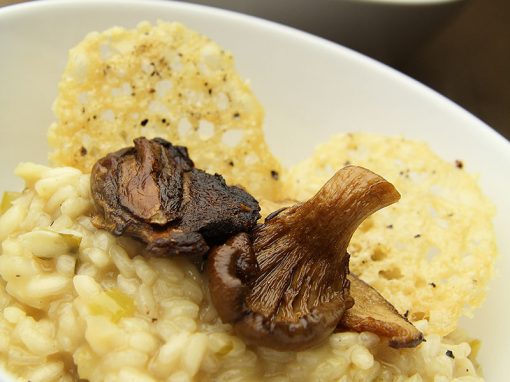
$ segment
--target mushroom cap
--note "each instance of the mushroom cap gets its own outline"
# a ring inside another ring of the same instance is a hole
[[[176,254],[187,254],[202,255],[206,253],[210,245],[218,243],[239,232],[251,230],[260,216],[258,202],[249,194],[238,186],[228,186],[220,175],[212,175],[195,168],[185,147],[175,146],[159,137],[151,140],[141,137],[134,140],[135,147],[126,148],[110,154],[96,162],[92,170],[91,179],[91,193],[97,209],[93,221],[96,226],[110,231],[117,235],[125,234],[133,237],[147,244],[146,250],[147,254],[161,256]]]
[[[209,280],[209,288],[212,301],[221,319],[225,322],[235,322],[242,318],[244,314],[244,303],[249,281],[259,272],[259,268],[254,256],[249,235],[245,233],[240,233],[229,240],[223,245],[213,249],[209,255],[206,269]]]
[[[396,348],[415,347],[423,341],[423,334],[410,323],[407,318],[399,314],[395,307],[390,303],[376,290],[353,274],[349,274],[348,278],[350,282],[350,293],[354,300],[354,304],[342,317],[337,328],[339,330],[352,330],[358,332],[366,331],[374,333],[380,336],[389,338],[389,346]]]
[[[210,252],[207,265],[210,295],[214,306],[223,322],[233,323],[235,332],[247,342],[265,346],[280,350],[286,350],[290,348],[294,350],[305,349],[321,342],[334,330],[346,307],[352,306],[351,299],[342,292],[336,293],[332,299],[312,309],[310,313],[303,315],[294,321],[268,318],[247,308],[246,299],[250,292],[250,287],[256,279],[260,272],[253,249],[253,245],[248,234],[242,233],[233,237],[223,245],[216,247]],[[344,256],[344,261],[348,264],[348,256]]]
[[[264,223],[253,230],[250,245],[234,246],[232,241],[214,250],[210,255],[210,285],[213,302],[218,301],[220,317],[226,322],[232,323],[235,331],[249,343],[265,346],[280,350],[302,350],[320,343],[334,330],[346,310],[354,304],[349,294],[348,266],[349,258],[346,248],[356,228],[368,216],[377,210],[398,200],[400,196],[393,186],[381,177],[363,168],[348,166],[337,172],[312,199],[274,213]],[[243,256],[258,264],[258,271],[251,267],[252,273],[245,280],[241,280],[242,271],[237,267],[236,259]],[[228,276],[218,281],[218,273],[224,272],[229,269]],[[233,299],[220,298],[228,293]]]

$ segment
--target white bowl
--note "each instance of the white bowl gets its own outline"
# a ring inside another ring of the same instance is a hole
[[[428,37],[429,37],[466,4],[468,0],[276,0],[183,0],[183,1],[213,6],[228,9],[279,22],[329,39],[390,64],[397,63],[411,53]]]
[[[324,40],[277,24],[238,14],[189,4],[153,1],[68,1],[37,2],[0,9],[0,168],[1,174],[0,191],[22,186],[11,173],[19,161],[45,162],[47,153],[46,130],[52,120],[51,105],[57,91],[57,83],[67,58],[67,51],[90,31],[105,29],[114,25],[132,27],[142,20],[156,20],[179,21],[211,37],[235,54],[239,71],[251,80],[253,88],[265,107],[267,135],[271,146],[287,165],[309,156],[313,147],[338,131],[367,131],[384,134],[400,134],[425,141],[446,160],[464,159],[469,170],[479,174],[482,188],[498,207],[495,225],[501,256],[497,264],[499,275],[492,283],[488,299],[472,320],[465,320],[461,323],[473,336],[483,339],[479,358],[488,381],[506,380],[510,345],[510,306],[506,292],[510,286],[510,236],[508,232],[510,209],[510,174],[506,168],[510,161],[510,143],[469,113],[426,87],[385,66],[352,51]],[[292,130],[292,144],[287,143]]]

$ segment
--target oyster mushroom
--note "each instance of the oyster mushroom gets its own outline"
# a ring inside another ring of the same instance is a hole
[[[276,212],[267,217],[264,224],[254,229],[250,236],[246,234],[237,235],[210,253],[207,268],[212,301],[223,321],[233,324],[235,332],[249,343],[265,346],[280,350],[301,350],[318,344],[334,331],[346,310],[352,307],[353,300],[349,293],[349,255],[346,250],[353,233],[362,221],[377,210],[397,201],[400,196],[392,184],[370,171],[360,167],[348,166],[339,171],[308,201]]]
[[[141,137],[134,140],[135,146],[114,152],[99,160],[93,167],[91,177],[91,193],[97,209],[92,222],[99,228],[105,229],[117,235],[124,234],[135,238],[147,244],[146,250],[149,254],[160,256],[176,254],[186,254],[203,255],[208,251],[209,245],[218,243],[239,232],[251,230],[260,216],[260,208],[256,200],[244,190],[235,186],[228,186],[219,174],[212,175],[195,168],[185,147],[175,146],[159,137],[151,140]]]
[[[349,274],[348,279],[350,282],[350,293],[355,302],[354,306],[345,312],[340,321],[337,330],[350,330],[358,332],[367,331],[374,333],[380,336],[389,338],[389,345],[395,348],[414,347],[423,341],[423,334],[417,329],[404,317],[376,290],[353,274]]]

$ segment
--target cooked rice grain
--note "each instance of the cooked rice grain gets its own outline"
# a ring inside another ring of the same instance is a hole
[[[140,247],[131,241],[115,237],[92,226],[89,217],[58,207],[80,195],[90,207],[90,198],[81,186],[89,180],[88,175],[67,169],[52,169],[24,164],[16,171],[26,177],[27,189],[0,218],[0,227],[11,227],[3,238],[0,260],[0,362],[25,381],[74,381],[80,378],[92,381],[325,381],[482,381],[470,357],[471,347],[465,336],[458,334],[444,338],[431,334],[417,349],[397,350],[388,347],[386,341],[371,333],[335,333],[320,347],[301,352],[280,352],[264,348],[248,347],[233,334],[230,325],[222,324],[208,298],[205,280],[193,264],[184,258],[143,258],[137,254]],[[45,224],[31,217],[32,210],[49,212],[53,221]],[[80,238],[78,249],[62,244],[60,233]],[[46,248],[38,248],[31,240],[48,240]],[[428,323],[424,320],[415,323],[421,329],[426,331]],[[450,349],[455,359],[445,354]],[[65,189],[79,192],[60,192]]]

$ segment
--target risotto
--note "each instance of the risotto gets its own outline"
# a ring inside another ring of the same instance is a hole
[[[222,324],[209,300],[203,276],[193,264],[184,258],[146,258],[139,256],[141,248],[136,242],[114,236],[93,226],[88,215],[92,207],[88,175],[69,167],[49,168],[32,164],[20,164],[15,172],[26,181],[27,188],[0,217],[0,237],[2,241],[0,302],[4,314],[0,318],[0,354],[8,369],[25,380],[36,381],[70,381],[80,379],[95,381],[208,381],[245,381],[265,379],[275,381],[429,381],[479,381],[476,368],[471,359],[473,343],[457,333],[444,338],[434,334],[426,335],[426,341],[416,349],[397,350],[389,348],[384,340],[371,333],[335,333],[320,347],[301,352],[280,352],[264,348],[248,347],[233,334],[230,326]],[[427,332],[427,320],[414,322],[420,330]]]
[[[495,210],[466,171],[437,157],[424,143],[364,134],[341,135],[319,147],[313,156],[290,169],[283,168],[267,146],[263,132],[263,109],[246,82],[236,71],[232,55],[206,37],[179,24],[158,23],[154,26],[145,22],[130,30],[118,28],[92,33],[71,50],[54,107],[56,120],[48,132],[53,167],[23,162],[14,171],[26,182],[21,193],[5,193],[0,208],[0,366],[23,381],[171,381],[394,381],[473,382],[482,380],[475,358],[479,343],[456,329],[460,315],[470,315],[484,300],[497,252],[491,221]],[[387,339],[368,332],[344,332],[331,334],[321,345],[301,352],[271,350],[260,346],[248,346],[235,334],[231,325],[223,323],[211,302],[205,273],[184,255],[161,258],[144,256],[144,245],[132,239],[113,235],[92,224],[93,205],[89,172],[93,164],[107,153],[128,146],[136,136],[160,137],[188,148],[197,168],[222,174],[229,185],[240,184],[259,200],[263,216],[292,203],[308,199],[334,172],[348,164],[363,166],[387,178],[402,194],[401,201],[367,218],[352,238],[348,250],[353,271],[383,295],[426,336],[423,343],[412,349],[389,348]]]

